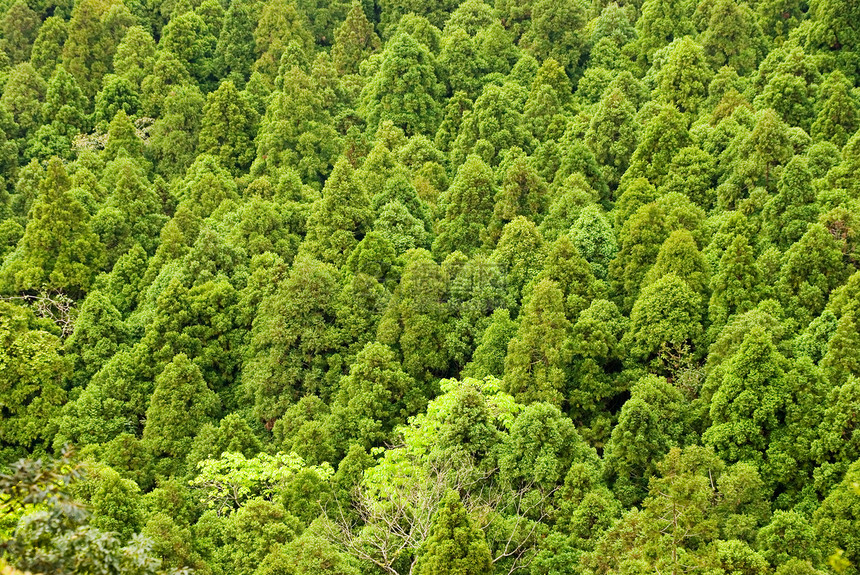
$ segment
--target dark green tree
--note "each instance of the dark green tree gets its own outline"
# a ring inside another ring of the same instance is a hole
[[[522,403],[547,402],[559,407],[563,404],[568,380],[568,369],[570,350],[569,332],[570,323],[565,316],[563,293],[556,283],[549,279],[544,279],[537,284],[523,308],[522,319],[516,335],[509,344],[505,364],[504,380],[506,389]]]
[[[435,514],[428,538],[424,542],[415,566],[415,572],[419,575],[437,575],[448,574],[469,575],[487,575],[493,572],[492,556],[483,531],[475,524],[464,507],[457,492],[449,489]]]
[[[302,247],[305,252],[321,261],[330,262],[340,267],[344,264],[355,247],[369,230],[371,217],[369,202],[349,161],[345,158],[340,158],[323,188],[321,199],[317,200],[308,219],[307,226],[307,235]]]
[[[422,133],[427,134],[434,133],[439,123],[441,114],[437,99],[439,88],[433,58],[427,47],[408,34],[401,32],[387,42],[376,74],[367,84],[362,93],[362,105],[370,127],[376,127],[386,119],[405,131],[407,135]]]
[[[258,118],[245,93],[239,92],[231,81],[225,81],[213,92],[209,94],[204,108],[198,144],[198,153],[211,154],[219,158],[223,166],[236,175],[249,168],[254,157],[254,147],[252,143],[257,131]]]

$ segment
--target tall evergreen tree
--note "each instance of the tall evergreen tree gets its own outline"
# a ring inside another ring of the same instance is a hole
[[[483,532],[473,521],[464,507],[457,492],[450,489],[445,495],[434,517],[432,526],[427,539],[424,543],[419,557],[416,562],[415,571],[418,575],[438,575],[455,573],[459,575],[487,575],[493,572],[492,557]]]

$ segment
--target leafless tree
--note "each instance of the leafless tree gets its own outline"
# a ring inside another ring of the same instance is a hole
[[[73,333],[77,312],[74,301],[70,297],[58,290],[51,291],[43,290],[37,295],[27,295],[0,297],[1,301],[9,301],[20,300],[31,304],[37,316],[50,320],[60,328],[62,336],[67,337]]]
[[[459,460],[439,462],[413,462],[416,472],[407,477],[400,477],[386,494],[378,494],[362,484],[355,489],[349,503],[336,498],[322,509],[326,520],[320,523],[319,534],[352,556],[371,563],[390,575],[412,575],[420,548],[429,536],[433,519],[446,492],[450,489],[456,490],[470,515],[485,532],[496,564],[505,566],[508,574],[527,568],[530,563],[537,540],[537,532],[549,511],[548,501],[554,492],[542,493],[527,485],[515,491],[498,482],[497,469],[482,471]]]

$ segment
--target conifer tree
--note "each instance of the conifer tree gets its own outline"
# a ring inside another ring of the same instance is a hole
[[[489,222],[493,208],[492,200],[495,194],[495,178],[489,166],[477,156],[470,156],[457,172],[457,175],[441,201],[446,216],[439,223],[439,231],[433,247],[435,253],[444,255],[458,250],[468,255],[481,246],[481,235]]]
[[[820,98],[823,102],[817,117],[811,128],[810,134],[813,138],[830,141],[839,147],[844,147],[848,140],[860,127],[860,113],[856,99],[850,93],[850,83],[843,73],[839,71],[834,71],[827,77],[822,86]]]
[[[31,310],[6,302],[0,302],[0,359],[6,367],[0,374],[0,406],[5,414],[0,425],[1,455],[8,460],[23,456],[52,440],[57,428],[49,422],[57,414],[68,396],[61,382],[71,368],[67,359],[61,355],[61,342],[59,338],[38,327]]]
[[[10,64],[14,65],[29,60],[32,46],[41,23],[39,15],[35,12],[22,0],[18,0],[8,8],[0,23],[0,49],[6,52]]]
[[[566,388],[568,384],[569,334],[570,323],[565,316],[563,294],[556,283],[550,279],[544,279],[536,285],[522,311],[522,319],[516,335],[510,342],[505,360],[504,387],[522,403],[547,402],[559,407],[563,404]]]
[[[439,86],[432,56],[427,47],[408,34],[401,32],[386,43],[376,75],[367,85],[362,94],[362,106],[366,112],[369,125],[374,128],[384,121],[390,121],[408,135],[434,133],[440,120],[440,109],[436,98],[439,92]]]
[[[63,64],[76,79],[87,97],[94,97],[104,75],[110,72],[115,51],[127,28],[134,24],[134,17],[123,3],[115,0],[83,0],[74,3],[71,20],[68,25],[68,37],[63,46]]]
[[[209,94],[203,112],[203,117],[199,137],[198,152],[213,155],[219,158],[223,166],[236,175],[250,167],[254,157],[254,147],[252,143],[256,134],[258,117],[243,91],[239,92],[231,81],[225,81],[213,92]]]
[[[450,311],[445,301],[449,286],[449,279],[443,268],[434,262],[430,254],[425,250],[415,249],[404,255],[406,263],[401,280],[379,324],[377,335],[378,341],[397,351],[405,372],[420,382],[425,382],[434,376],[441,376],[447,372],[449,359],[445,341]]]
[[[219,76],[243,89],[250,75],[252,66],[255,60],[255,48],[254,33],[259,15],[258,4],[251,0],[239,0],[230,3],[224,17],[215,52],[216,66],[220,72]]]
[[[449,490],[441,501],[428,536],[423,545],[415,566],[416,575],[441,575],[446,574],[469,575],[490,575],[493,571],[492,557],[483,530],[476,526],[461,502],[459,494],[453,490]]]
[[[168,467],[172,469],[181,469],[181,462],[190,450],[193,439],[200,427],[216,415],[219,406],[217,396],[207,386],[198,367],[184,354],[177,354],[155,381],[155,387],[146,412],[146,422],[143,429],[143,443],[157,457],[171,458],[175,461]]]
[[[630,318],[630,330],[626,337],[626,342],[629,347],[631,356],[645,362],[654,362],[659,366],[664,360],[663,355],[667,352],[676,352],[688,346],[700,353],[698,348],[703,329],[701,321],[702,299],[684,280],[673,273],[669,273],[644,288],[634,304]]]
[[[666,49],[665,59],[661,64],[655,78],[659,93],[663,98],[683,113],[695,113],[707,94],[708,85],[712,76],[712,72],[706,61],[702,46],[687,36],[675,40]]]
[[[307,393],[318,393],[327,397],[331,391],[326,376],[329,369],[329,355],[337,351],[339,342],[335,323],[337,295],[340,289],[335,267],[312,259],[300,257],[294,263],[288,277],[280,283],[275,291],[261,302],[252,328],[248,360],[244,365],[243,381],[247,394],[254,399],[254,414],[271,425],[285,413],[289,405]]]
[[[369,230],[371,214],[367,197],[359,183],[352,167],[346,158],[341,158],[337,163],[323,190],[321,199],[316,202],[308,219],[307,227],[308,232],[302,249],[315,258],[341,266],[345,263],[351,252]]]
[[[42,107],[47,88],[46,83],[29,62],[24,62],[12,69],[8,76],[0,99],[0,103],[11,116],[18,131],[14,136],[29,138],[43,122],[43,111]]]
[[[741,345],[728,361],[722,380],[711,401],[710,408],[711,427],[703,433],[703,441],[714,448],[726,462],[743,461],[762,463],[767,446],[767,437],[780,426],[780,415],[783,409],[785,386],[785,359],[776,348],[770,335],[757,326],[745,336]]]
[[[310,54],[313,49],[313,39],[304,26],[305,19],[294,2],[268,1],[263,5],[261,15],[254,31],[254,36],[257,58],[253,69],[262,73],[272,81],[276,77],[283,56],[289,45],[293,44],[304,53]]]
[[[81,204],[69,193],[70,182],[62,162],[54,157],[48,164],[46,176],[40,185],[39,197],[32,207],[29,221],[16,251],[7,258],[3,266],[4,291],[27,292],[45,288],[61,290],[76,298],[86,292],[96,272],[100,270],[104,260],[104,248],[89,224],[89,215]]]
[[[360,63],[372,54],[380,50],[381,43],[359,2],[354,2],[345,19],[334,34],[334,44],[332,48],[332,60],[337,71],[341,74],[358,74]]]
[[[596,160],[603,171],[606,182],[613,188],[617,185],[628,166],[630,158],[637,146],[638,133],[637,126],[634,120],[635,110],[621,90],[616,89],[604,95],[592,117],[586,137],[586,141],[593,152]]]
[[[757,302],[760,282],[759,272],[755,262],[755,255],[746,238],[741,234],[736,234],[730,244],[721,257],[718,268],[710,280],[711,297],[709,304],[709,319],[716,330],[727,324],[732,315],[745,313],[754,307]]]
[[[118,46],[114,55],[113,66],[114,73],[128,80],[135,89],[139,89],[144,78],[151,73],[155,60],[156,45],[150,33],[141,26],[131,26]]]
[[[66,40],[68,32],[68,23],[61,16],[55,15],[46,19],[42,24],[34,41],[31,52],[30,61],[34,68],[44,77],[49,77],[55,68],[62,60],[63,46]]]

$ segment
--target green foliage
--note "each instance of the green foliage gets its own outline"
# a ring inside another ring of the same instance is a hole
[[[5,0],[0,5],[0,468],[0,564],[32,573],[371,574],[399,575],[456,572],[556,574],[852,575],[860,562],[855,542],[860,360],[860,147],[856,0],[638,0],[620,2],[573,0]],[[52,462],[68,442],[81,449],[87,476],[68,458]]]
[[[466,575],[493,573],[492,558],[483,533],[473,522],[460,501],[460,496],[454,491],[449,491],[443,499],[434,519],[432,528],[414,568],[419,575],[430,575],[454,573]]]

